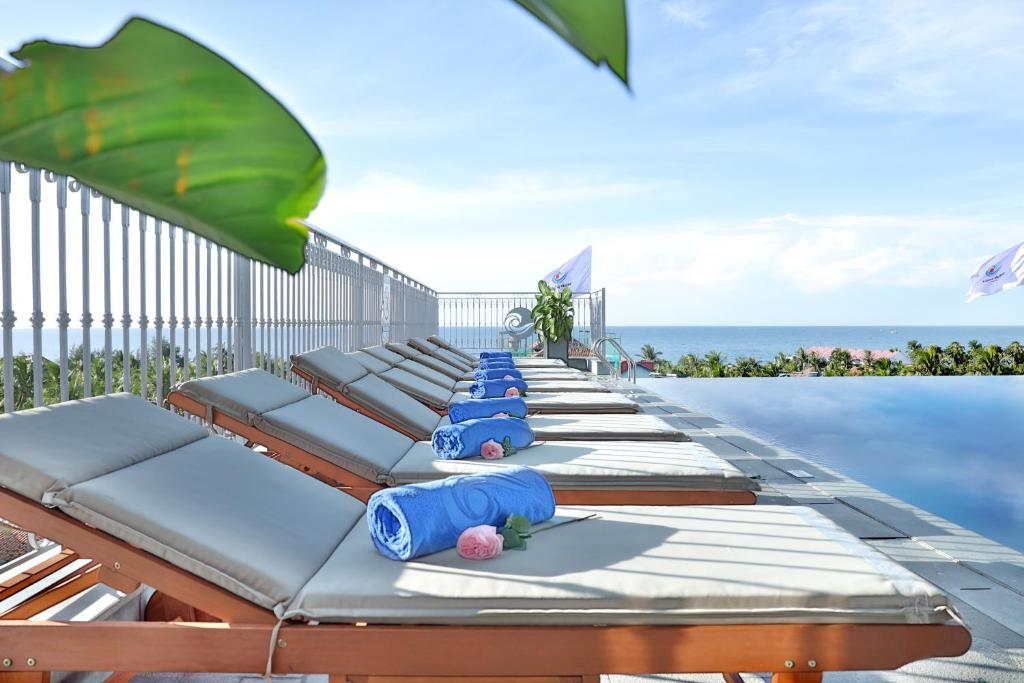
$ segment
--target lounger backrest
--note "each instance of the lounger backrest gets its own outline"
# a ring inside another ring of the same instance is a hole
[[[394,386],[432,407],[445,410],[455,394],[449,389],[444,388],[430,381],[399,367],[390,369],[379,376]]]
[[[390,369],[392,365],[364,351],[349,352],[346,355],[359,363],[369,371],[378,375]]]
[[[456,381],[447,375],[432,369],[421,363],[410,359],[406,359],[395,366],[444,388],[450,390],[454,388]]]
[[[414,398],[375,375],[371,374],[346,386],[344,390],[349,397],[391,421],[419,439],[429,439],[441,420],[437,414]]]
[[[432,342],[464,359],[466,361],[474,364],[478,362],[479,358],[449,343],[437,335],[430,335],[427,339]]]
[[[410,346],[406,343],[402,342],[389,342],[385,344],[385,348],[390,351],[406,358],[416,358],[425,355],[423,352]]]
[[[228,374],[194,379],[178,384],[174,390],[248,424],[252,424],[259,415],[309,398],[310,394],[300,387],[261,369],[254,368]]]
[[[160,410],[137,396],[123,393],[7,414],[0,415],[0,474],[3,486],[31,499],[46,503],[56,494],[73,485],[139,462],[207,437],[207,432],[201,425],[181,419],[167,411]]]
[[[455,354],[445,349],[440,349],[440,348],[431,355],[465,372],[469,372],[473,369],[473,365]]]
[[[322,347],[315,350],[292,355],[291,360],[294,366],[312,377],[317,381],[340,391],[344,387],[370,374],[362,365],[335,347]]]
[[[395,365],[403,360],[407,357],[390,350],[381,345],[362,348],[361,351],[381,360],[389,365]]]
[[[281,610],[332,554],[346,535],[362,520],[364,508],[357,500],[287,466],[253,454],[238,443],[207,435],[201,427],[132,395],[114,395],[65,403],[52,407],[0,416],[0,438],[5,462],[0,469],[0,485],[39,500],[40,482],[61,482],[46,501],[71,516],[265,608]],[[75,548],[86,554],[88,547]]]
[[[388,348],[407,357],[407,358],[443,374],[456,381],[462,379],[465,372],[452,366],[441,360],[420,352],[405,344],[388,343]]]

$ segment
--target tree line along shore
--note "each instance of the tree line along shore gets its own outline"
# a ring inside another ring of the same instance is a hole
[[[911,339],[903,350],[893,349],[883,355],[869,350],[863,351],[835,348],[825,356],[801,347],[791,354],[780,352],[770,360],[762,361],[750,356],[741,356],[731,361],[718,351],[711,351],[703,355],[685,354],[674,362],[663,358],[663,354],[649,343],[641,348],[641,360],[649,362],[654,372],[669,376],[688,377],[770,377],[817,374],[828,376],[895,376],[1024,375],[1024,344],[1015,340],[1004,347],[994,344],[985,345],[974,339],[965,345],[955,341],[945,346],[921,344]]]

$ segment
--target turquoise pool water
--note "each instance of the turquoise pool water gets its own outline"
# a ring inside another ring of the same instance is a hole
[[[644,386],[676,402],[740,428],[761,439],[817,460],[869,485],[1024,552],[1024,377],[978,377],[656,379],[640,380]]]

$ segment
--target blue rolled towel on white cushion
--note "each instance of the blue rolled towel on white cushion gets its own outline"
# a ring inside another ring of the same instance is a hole
[[[507,413],[510,417],[525,418],[528,411],[525,401],[520,397],[501,397],[499,398],[487,398],[452,402],[448,408],[448,416],[452,423],[460,423],[472,419],[487,418],[492,417],[499,413]]]
[[[512,355],[511,352],[505,351],[495,351],[489,352],[485,351],[480,353],[479,356],[480,360],[503,358],[512,359]]]
[[[533,525],[550,519],[555,513],[554,496],[548,483],[540,474],[528,468],[512,466],[484,474],[454,476],[429,482],[382,489],[372,495],[367,504],[367,519],[372,540],[379,553],[391,559],[403,561],[455,547],[459,537],[465,529],[480,525],[503,526],[510,514],[525,515]]]
[[[491,417],[472,419],[461,422],[437,427],[433,433],[431,443],[435,455],[442,459],[464,459],[480,456],[483,444],[491,440],[503,445],[508,438],[508,445],[516,449],[526,448],[532,444],[535,438],[533,430],[525,420],[513,417]]]
[[[527,383],[520,379],[507,380],[501,379],[496,379],[492,380],[478,380],[472,383],[469,388],[470,397],[475,399],[486,398],[504,397],[506,392],[509,388],[514,387],[522,394],[527,392],[528,388]]]
[[[510,377],[513,379],[523,379],[521,371],[513,368],[489,368],[485,369],[479,369],[474,372],[474,376],[476,380],[503,379]]]

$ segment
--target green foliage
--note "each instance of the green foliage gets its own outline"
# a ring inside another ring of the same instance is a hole
[[[912,339],[905,350],[909,363],[886,357],[877,358],[868,350],[862,360],[854,360],[849,352],[843,349],[834,349],[826,360],[799,347],[791,356],[781,352],[768,362],[761,362],[754,358],[742,356],[730,363],[720,352],[712,351],[699,358],[696,354],[684,354],[675,364],[661,359],[654,360],[655,370],[663,374],[684,377],[776,377],[783,373],[789,374],[812,370],[831,376],[965,375],[969,374],[990,375],[1024,375],[1024,344],[1015,340],[1003,348],[997,345],[984,346],[973,339],[966,348],[958,342],[953,342],[944,348],[936,345],[924,346]],[[654,348],[646,344],[640,354],[647,359],[644,349]]]
[[[510,437],[506,436],[502,441],[503,457],[508,457],[516,453],[518,449],[512,446]]]
[[[658,361],[663,352],[658,351],[650,344],[644,344],[641,350],[641,359],[653,362]]]
[[[625,0],[514,0],[549,27],[596,66],[605,63],[628,88],[628,35]]]
[[[221,56],[175,31],[143,19],[132,18],[104,45],[90,48],[40,41],[30,42],[12,54],[28,65],[0,77],[0,157],[72,176],[126,204],[193,231],[242,254],[296,273],[303,265],[308,230],[301,221],[314,209],[324,189],[326,168],[321,151],[302,125],[272,96]]]
[[[503,549],[508,550],[525,550],[527,547],[527,539],[532,537],[531,526],[528,518],[524,516],[512,514],[507,519],[505,525],[500,532],[503,537]]]
[[[549,286],[545,281],[541,280],[538,284],[539,293],[535,297],[536,303],[532,310],[532,316],[537,333],[547,341],[555,342],[571,339],[574,321],[574,308],[572,298],[572,291],[567,287],[557,290]]]

